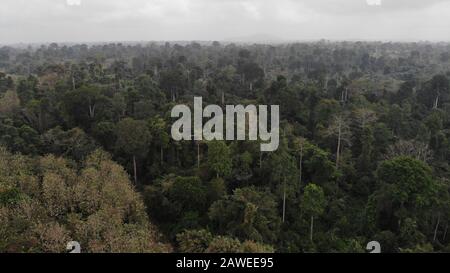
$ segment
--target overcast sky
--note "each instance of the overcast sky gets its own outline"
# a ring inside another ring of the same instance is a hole
[[[357,39],[366,40],[417,40],[450,41],[450,0],[0,0],[0,43],[5,44],[24,42],[88,42],[111,41],[189,40],[227,40],[251,37],[255,39],[306,40],[326,39],[335,40]]]

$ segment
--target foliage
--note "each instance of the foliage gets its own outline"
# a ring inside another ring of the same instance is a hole
[[[195,42],[132,44],[110,43],[101,44],[6,46],[0,48],[0,224],[0,252],[64,252],[67,240],[81,240],[83,252],[168,251],[171,244],[179,252],[364,252],[367,242],[375,240],[381,243],[383,252],[444,252],[450,249],[448,226],[450,222],[450,93],[448,44],[440,43],[320,42],[276,45]],[[280,105],[280,147],[275,153],[260,152],[259,141],[175,141],[170,137],[171,111],[174,105],[185,104],[192,107],[193,96],[202,96],[204,104]],[[129,176],[133,177],[135,189],[129,182]]]
[[[110,156],[103,151],[97,150],[84,160],[82,169],[75,169],[70,161],[52,156],[31,159],[9,154],[3,150],[0,156],[2,173],[0,197],[0,216],[2,224],[0,242],[0,252],[64,252],[67,243],[73,239],[79,241],[84,252],[153,252],[168,251],[169,247],[159,242],[160,238],[155,227],[149,222],[142,199],[133,189],[126,173],[119,165],[110,160]],[[7,161],[22,165],[20,169],[15,169],[16,165],[4,165]]]

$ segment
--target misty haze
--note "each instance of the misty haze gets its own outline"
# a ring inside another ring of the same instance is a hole
[[[446,0],[267,0],[133,0],[126,1],[118,0],[2,0],[0,12],[0,43],[7,44],[37,42],[85,42],[166,40],[179,41],[183,40],[220,41],[299,41],[324,39],[337,40],[356,40],[411,41],[427,40],[432,41],[450,41],[450,1]]]

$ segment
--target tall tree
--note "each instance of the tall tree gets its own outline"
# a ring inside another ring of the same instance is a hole
[[[134,181],[137,186],[138,182],[137,165],[137,160],[145,158],[147,155],[151,139],[151,135],[146,122],[129,118],[125,118],[119,122],[116,127],[116,133],[117,137],[116,144],[116,149],[124,153],[132,158],[133,165]]]
[[[314,218],[322,215],[325,209],[327,202],[323,191],[321,187],[317,185],[311,183],[306,186],[302,197],[300,205],[302,212],[310,217],[310,241],[313,242]]]
[[[217,177],[226,177],[231,174],[232,168],[232,160],[230,148],[226,144],[224,141],[212,141],[208,143],[208,160],[207,158],[209,168],[216,173]]]
[[[165,120],[159,117],[156,117],[150,120],[150,130],[152,137],[154,143],[158,146],[159,146],[160,152],[160,163],[162,166],[164,159],[164,149],[166,149],[169,143],[170,139],[168,132],[167,126]]]
[[[336,157],[336,168],[339,168],[341,151],[345,144],[346,145],[350,145],[350,141],[351,133],[350,128],[347,120],[343,115],[339,115],[334,117],[331,123],[326,132],[326,136],[333,136],[337,138]]]

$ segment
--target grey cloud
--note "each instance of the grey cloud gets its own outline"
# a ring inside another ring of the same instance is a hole
[[[370,13],[375,12],[392,12],[406,10],[419,9],[423,9],[428,8],[440,3],[449,2],[449,0],[381,0],[381,6],[369,6],[365,0],[301,0],[305,5],[314,9],[319,12],[334,14],[342,14],[346,15],[351,14]]]
[[[450,0],[382,0],[382,6],[368,6],[365,0],[81,0],[81,6],[68,6],[65,0],[2,0],[0,11],[0,43],[33,42],[95,41],[152,40],[220,40],[232,37],[240,37],[260,35],[271,37],[279,37],[286,40],[321,39],[349,39],[418,40],[422,39],[441,40],[450,40],[450,16]]]

